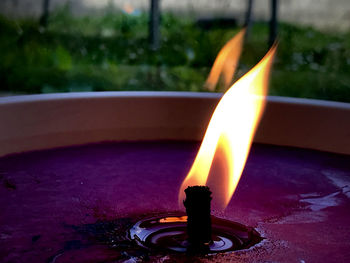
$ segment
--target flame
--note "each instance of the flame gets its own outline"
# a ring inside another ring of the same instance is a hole
[[[220,75],[222,75],[223,81],[223,87],[225,92],[228,89],[232,82],[233,77],[238,64],[238,62],[242,49],[242,47],[246,30],[242,29],[239,33],[226,43],[224,47],[220,51],[214,62],[213,66],[206,81],[205,86],[208,90],[214,91],[215,88],[219,79]]]
[[[180,187],[179,198],[179,202],[182,202],[184,198],[184,191],[188,186],[201,185],[208,185],[213,193],[213,198],[214,206],[224,209],[228,204],[237,186],[244,168],[252,142],[256,129],[264,109],[268,83],[268,78],[277,45],[275,44],[258,64],[235,83],[224,95],[218,104],[213,114],[208,126],[203,140],[201,146],[190,171]]]

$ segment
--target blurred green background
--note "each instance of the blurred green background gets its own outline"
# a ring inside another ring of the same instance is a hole
[[[226,28],[214,27],[207,29],[200,28],[193,19],[164,13],[161,16],[161,48],[156,51],[150,50],[148,42],[148,14],[141,12],[134,16],[114,10],[100,15],[78,17],[71,15],[68,8],[61,8],[50,15],[48,26],[44,28],[35,19],[13,19],[0,17],[0,72],[1,86],[0,95],[82,91],[118,91],[127,90],[138,91],[142,90],[167,91],[206,91],[203,86],[216,55],[225,42],[236,34],[241,28]],[[279,23],[279,46],[270,83],[270,95],[312,98],[350,102],[350,32],[321,32],[310,27],[305,27],[284,23]],[[236,78],[240,77],[251,68],[263,57],[267,50],[268,27],[266,23],[254,22],[249,37],[245,44]]]

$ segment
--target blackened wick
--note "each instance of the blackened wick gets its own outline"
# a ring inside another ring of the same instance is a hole
[[[212,241],[211,214],[211,202],[212,198],[210,189],[206,186],[190,186],[185,190],[186,198],[184,204],[188,218],[187,219],[187,230],[189,246],[188,249],[189,252],[206,252],[209,248],[209,246]]]

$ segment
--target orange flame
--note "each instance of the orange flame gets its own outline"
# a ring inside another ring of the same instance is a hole
[[[188,186],[201,185],[208,185],[213,193],[213,198],[214,206],[224,209],[228,204],[237,186],[244,168],[252,142],[256,129],[263,112],[265,104],[265,99],[267,92],[269,74],[276,49],[275,44],[258,64],[235,83],[224,95],[218,104],[213,114],[206,131],[205,135],[198,153],[190,171],[180,187],[179,198],[179,202],[182,202],[184,198],[184,191]]]
[[[214,91],[219,79],[220,75],[222,75],[223,81],[223,87],[225,92],[232,83],[233,77],[237,67],[239,58],[241,54],[242,48],[243,43],[246,30],[242,29],[239,33],[226,43],[224,47],[220,51],[215,60],[212,68],[206,81],[205,86],[208,90]]]

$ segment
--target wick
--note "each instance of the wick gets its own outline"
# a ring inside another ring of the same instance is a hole
[[[204,253],[209,251],[209,246],[212,241],[211,234],[212,234],[211,223],[211,192],[208,186],[189,186],[185,191],[186,196],[186,200],[183,202],[186,209],[187,217],[187,232],[189,245],[188,248],[188,252],[195,252]]]

